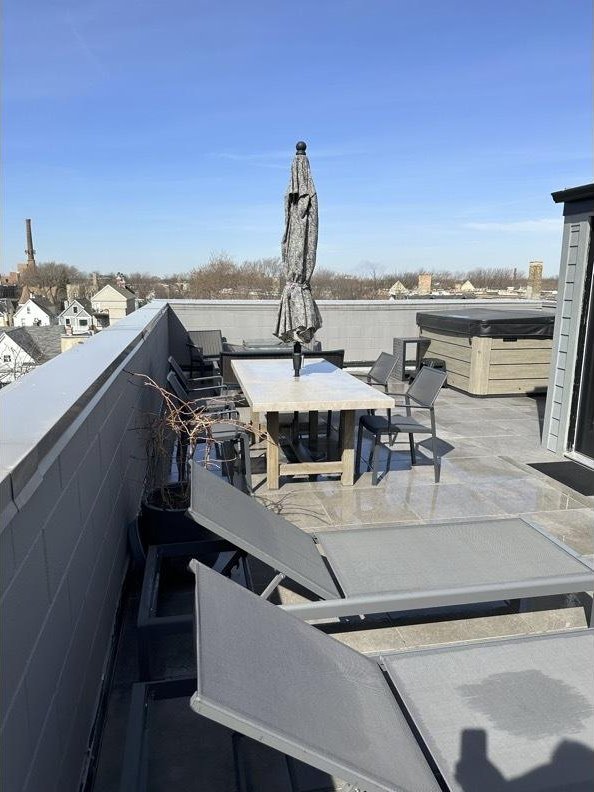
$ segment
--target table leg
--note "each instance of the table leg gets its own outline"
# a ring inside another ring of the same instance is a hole
[[[341,412],[341,427],[342,431],[341,454],[342,468],[341,483],[346,486],[350,486],[354,485],[355,458],[354,439],[356,410],[346,410]]]
[[[269,489],[274,490],[279,488],[279,412],[267,412],[267,481]]]
[[[310,449],[315,453],[317,451],[318,443],[318,418],[319,414],[318,411],[309,411],[309,424],[308,428],[309,436],[309,445]]]

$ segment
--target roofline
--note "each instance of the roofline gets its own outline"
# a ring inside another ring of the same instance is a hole
[[[594,198],[594,183],[588,184],[551,193],[553,199],[555,203],[566,203],[590,198]]]

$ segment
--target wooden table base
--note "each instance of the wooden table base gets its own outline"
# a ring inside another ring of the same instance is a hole
[[[267,481],[269,489],[274,490],[279,488],[279,475],[303,475],[340,473],[342,485],[351,487],[354,483],[355,461],[354,438],[355,420],[356,410],[346,410],[341,412],[340,419],[340,439],[341,451],[339,460],[318,462],[312,461],[280,464],[279,412],[267,412]]]

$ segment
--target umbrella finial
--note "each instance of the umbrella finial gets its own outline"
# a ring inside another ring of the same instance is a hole
[[[305,155],[306,150],[307,146],[305,142],[301,141],[300,141],[296,143],[296,154],[301,155]]]

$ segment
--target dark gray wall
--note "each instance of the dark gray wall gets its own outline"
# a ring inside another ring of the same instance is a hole
[[[78,789],[127,563],[127,525],[137,514],[144,476],[144,442],[139,427],[143,411],[156,406],[154,391],[131,383],[126,370],[149,372],[156,380],[164,381],[168,348],[168,308],[161,304],[137,312],[94,338],[56,358],[0,392],[5,444],[2,457],[1,593],[2,667],[1,736],[3,748],[2,785],[3,792],[73,792]],[[114,367],[105,381],[98,384],[110,367]]]

